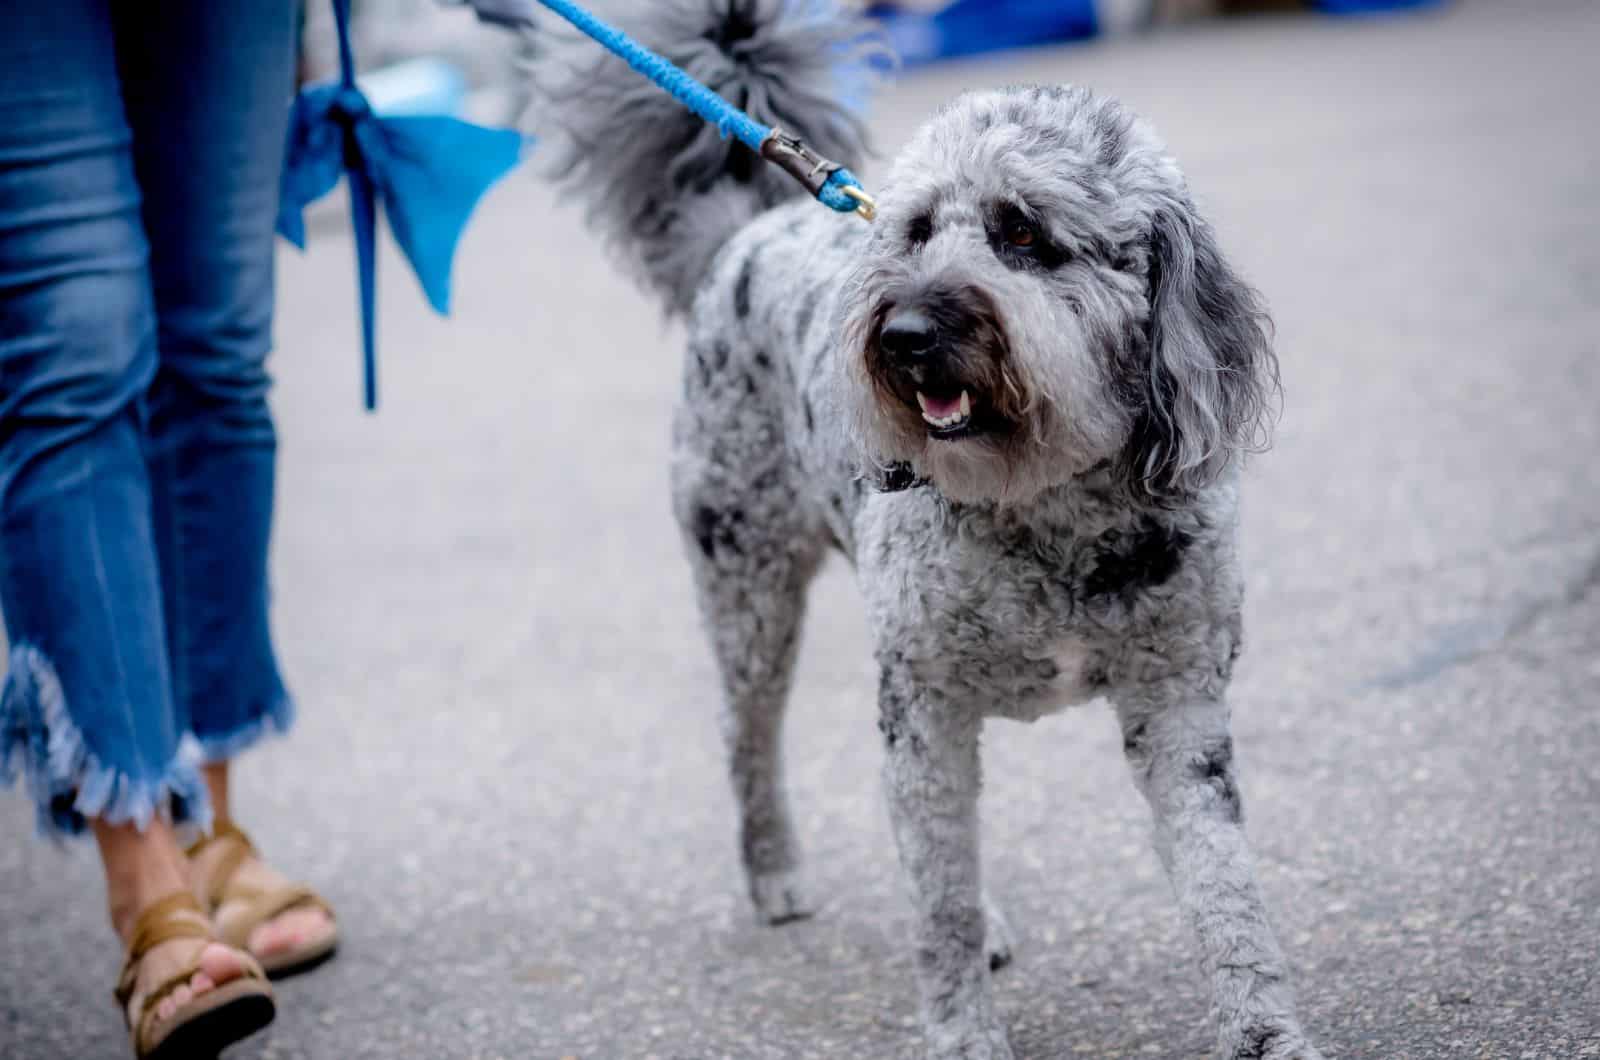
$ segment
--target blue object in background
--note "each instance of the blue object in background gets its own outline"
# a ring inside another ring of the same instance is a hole
[[[1347,15],[1376,14],[1441,5],[1444,0],[1312,0],[1318,9],[1328,14]]]
[[[1100,24],[1094,0],[956,0],[947,7],[930,15],[898,11],[893,4],[874,4],[867,13],[881,18],[892,47],[907,65],[960,56],[1066,40],[1085,39],[1098,35]]]
[[[891,46],[906,65],[916,65],[941,59],[1056,42],[1085,39],[1147,23],[1155,7],[1137,0],[954,0],[936,13],[904,11],[894,1],[870,4],[867,13],[881,20]],[[1378,14],[1440,5],[1446,0],[1308,0],[1313,7],[1325,13],[1340,15]]]

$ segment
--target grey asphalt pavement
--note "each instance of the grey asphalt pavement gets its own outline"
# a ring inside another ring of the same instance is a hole
[[[230,1055],[243,1060],[916,1058],[909,922],[879,795],[873,676],[862,612],[843,564],[828,569],[815,595],[789,729],[792,788],[821,915],[777,930],[756,926],[743,895],[717,732],[715,683],[668,510],[664,456],[679,340],[546,188],[524,177],[496,189],[461,249],[454,321],[432,319],[395,257],[383,260],[383,414],[360,415],[351,247],[335,225],[282,261],[278,369],[283,458],[275,560],[277,632],[302,715],[297,731],[241,764],[242,818],[276,860],[320,886],[338,908],[347,944],[335,963],[282,987],[279,1021]],[[1305,1021],[1333,1058],[1600,1058],[1600,111],[1594,76],[1600,7],[1555,1],[1458,5],[1415,17],[1346,21],[1290,16],[1208,23],[1139,38],[986,59],[907,75],[877,108],[878,142],[891,151],[931,109],[963,87],[1027,80],[1086,82],[1122,96],[1164,130],[1235,260],[1275,306],[1287,399],[1276,448],[1250,468],[1245,533],[1249,643],[1234,693],[1248,820],[1268,901],[1298,974]],[[996,722],[987,738],[986,871],[1023,940],[997,991],[1025,1058],[1199,1058],[1211,1041],[1195,948],[1175,913],[1107,710],[1093,706],[1028,727]],[[92,853],[34,843],[28,806],[0,800],[0,1054],[7,1060],[122,1058],[126,1047],[109,994],[117,963]]]

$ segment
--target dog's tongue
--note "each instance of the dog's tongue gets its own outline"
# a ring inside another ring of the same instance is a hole
[[[946,398],[931,396],[919,393],[918,398],[923,411],[926,415],[936,419],[942,419],[957,413],[961,410],[961,395],[957,395]]]

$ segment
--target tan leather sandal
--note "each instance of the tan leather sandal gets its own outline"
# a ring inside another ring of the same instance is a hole
[[[177,1009],[169,1019],[157,1022],[156,1013],[160,1002],[193,978],[201,970],[199,952],[184,971],[160,983],[141,998],[136,1014],[128,1009],[135,992],[141,961],[155,946],[183,937],[208,942],[216,941],[199,901],[187,890],[161,898],[144,911],[136,923],[114,995],[127,1023],[137,1060],[191,1060],[198,1057],[213,1057],[224,1048],[264,1028],[275,1016],[275,1001],[265,975],[256,961],[243,951],[236,954],[244,970],[238,978],[224,982]]]
[[[327,902],[305,885],[290,884],[274,888],[261,888],[234,881],[245,860],[259,854],[247,834],[230,822],[218,824],[213,834],[192,845],[186,852],[191,861],[204,849],[218,845],[227,847],[208,876],[206,895],[218,937],[227,944],[252,953],[269,978],[280,978],[306,971],[330,958],[338,947],[338,932],[332,923],[326,935],[287,950],[267,955],[250,952],[247,941],[257,927],[293,909],[322,909],[332,922],[334,914]]]

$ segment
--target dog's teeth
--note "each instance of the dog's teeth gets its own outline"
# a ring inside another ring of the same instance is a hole
[[[957,408],[943,416],[935,416],[930,413],[929,408],[930,403],[925,394],[919,391],[916,395],[924,419],[930,426],[941,429],[953,427],[963,423],[970,418],[972,405],[970,394],[964,390],[961,395]]]

